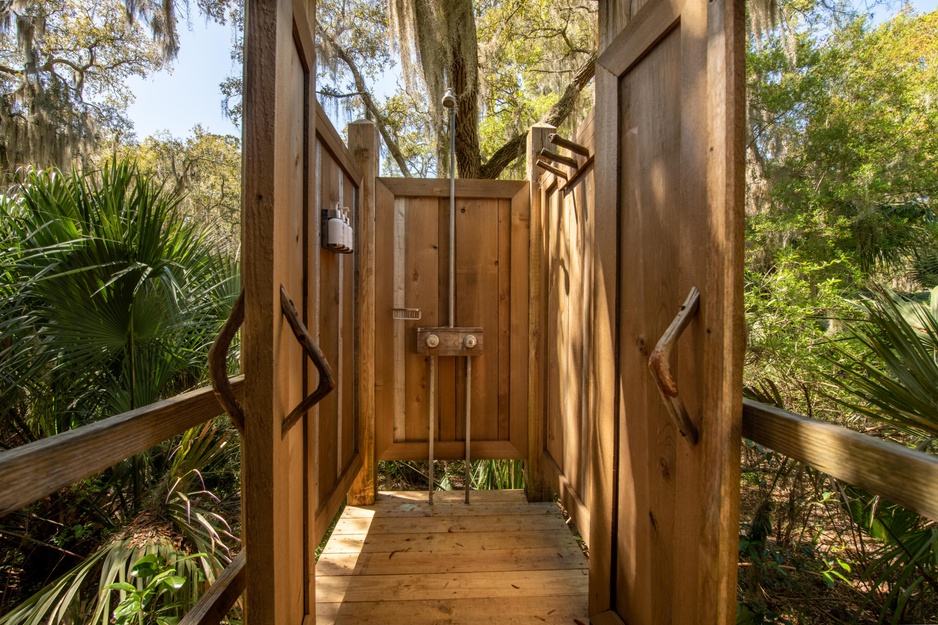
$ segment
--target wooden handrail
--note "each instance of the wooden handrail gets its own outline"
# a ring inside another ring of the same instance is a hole
[[[803,463],[835,478],[865,490],[926,517],[938,520],[938,457],[915,451],[898,444],[871,437],[846,428],[806,417],[748,399],[743,399],[742,436]]]
[[[245,589],[247,576],[245,568],[246,560],[245,550],[243,548],[239,553],[199,600],[185,615],[180,621],[178,625],[216,625],[223,619]]]
[[[123,460],[162,442],[223,412],[211,387],[205,387],[165,400],[0,453],[0,517],[26,506],[60,489],[106,469]],[[243,398],[243,375],[230,380],[238,398]]]

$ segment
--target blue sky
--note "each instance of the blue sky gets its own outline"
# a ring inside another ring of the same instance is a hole
[[[160,72],[145,79],[134,78],[127,83],[137,97],[128,112],[140,140],[158,131],[168,131],[176,137],[184,137],[199,122],[213,133],[241,135],[239,130],[223,116],[219,85],[226,76],[237,70],[230,59],[231,41],[231,26],[220,26],[213,23],[206,24],[200,17],[194,15],[190,30],[184,26],[180,29],[180,52],[172,70]],[[911,4],[919,12],[935,11],[938,0],[917,0]],[[877,19],[896,12],[902,4],[893,1],[891,9],[877,9]]]
[[[159,131],[167,130],[176,137],[184,137],[198,123],[215,133],[240,135],[240,130],[222,115],[222,97],[219,84],[236,69],[230,57],[231,47],[231,27],[204,23],[200,17],[193,15],[191,31],[183,25],[180,29],[180,52],[171,70],[158,72],[145,79],[134,77],[126,82],[135,95],[135,102],[129,107],[128,114],[134,124],[137,137],[141,139]]]

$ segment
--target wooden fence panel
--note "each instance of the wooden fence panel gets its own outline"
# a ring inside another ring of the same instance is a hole
[[[337,386],[314,410],[313,421],[307,433],[316,456],[311,465],[310,481],[315,485],[315,524],[311,540],[314,549],[325,534],[362,464],[358,441],[359,423],[358,399],[356,394],[355,331],[359,322],[355,309],[355,292],[356,288],[355,255],[359,253],[359,240],[355,241],[353,254],[340,254],[321,246],[322,211],[336,208],[348,210],[350,224],[356,224],[362,176],[350,153],[321,107],[317,104],[315,183],[316,190],[309,220],[311,230],[308,257],[311,275],[318,276],[319,289],[308,292],[306,299],[311,322],[318,327],[318,342],[332,368]],[[307,366],[307,388],[312,389],[318,380],[313,367]]]
[[[595,190],[592,158],[551,146],[551,150],[576,159],[580,166],[575,169],[558,164],[568,175],[567,179],[542,170],[538,179],[542,217],[542,235],[547,251],[544,270],[546,297],[546,369],[547,381],[543,399],[545,407],[543,430],[545,434],[540,461],[546,485],[561,498],[585,540],[589,545],[589,526],[590,483],[588,471],[592,377],[591,372],[592,316],[593,301],[592,258]],[[594,151],[594,123],[592,112],[570,139],[587,148],[591,156]]]
[[[458,180],[455,220],[455,326],[483,328],[484,351],[473,359],[471,403],[472,458],[524,458],[527,450],[526,365],[527,353],[527,272],[528,226],[527,186],[524,182]],[[448,181],[381,178],[376,195],[376,329],[375,366],[376,444],[378,459],[426,459],[428,452],[429,418],[429,358],[417,352],[416,328],[445,325],[448,319],[448,256],[449,218]],[[438,357],[435,456],[440,459],[460,459],[465,455],[465,364],[462,358]],[[393,308],[420,309],[420,320],[393,320]]]

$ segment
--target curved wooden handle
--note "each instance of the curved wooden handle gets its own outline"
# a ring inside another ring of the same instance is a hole
[[[243,287],[229,316],[212,345],[208,355],[210,376],[213,390],[219,402],[243,437],[244,431],[244,412],[237,399],[229,380],[227,372],[227,356],[231,342],[244,320],[244,292]]]
[[[688,414],[685,406],[679,395],[678,387],[671,370],[671,352],[699,306],[699,292],[696,287],[692,287],[688,296],[677,315],[656,345],[649,358],[648,366],[657,384],[659,393],[678,429],[691,445],[696,445],[699,434]]]
[[[332,370],[323,353],[314,341],[300,318],[294,303],[282,284],[280,290],[282,312],[295,336],[307,357],[312,361],[319,374],[319,384],[316,390],[300,402],[283,421],[282,430],[282,436],[309,410],[335,388],[335,382]]]

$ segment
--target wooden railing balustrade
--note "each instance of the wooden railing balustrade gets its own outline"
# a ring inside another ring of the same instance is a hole
[[[211,387],[204,387],[0,453],[0,517],[20,509],[61,489],[93,475],[221,414],[219,403]],[[223,619],[245,588],[246,550],[242,549],[198,602],[181,621],[181,625],[215,625]],[[244,377],[238,376],[229,381],[237,399],[244,399]]]
[[[742,436],[818,470],[836,479],[865,490],[931,519],[938,519],[938,457],[915,451],[896,443],[879,439],[830,423],[806,417],[748,399],[743,399]]]

